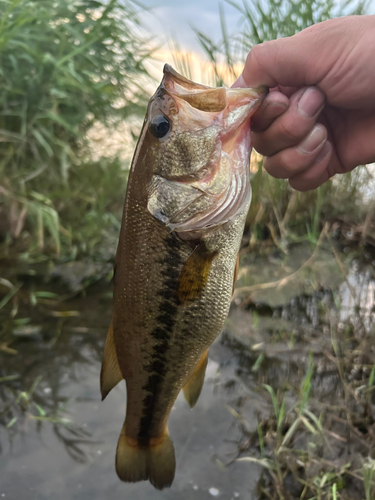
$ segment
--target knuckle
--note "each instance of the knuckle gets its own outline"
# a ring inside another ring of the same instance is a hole
[[[307,168],[311,162],[304,158],[300,158],[298,154],[298,157],[293,150],[289,148],[273,156],[267,158],[267,160],[264,165],[266,170],[273,176],[277,178],[288,179],[292,177]]]
[[[273,41],[267,41],[253,46],[247,56],[245,64],[245,68],[249,68],[258,67],[263,70],[267,73],[268,71],[266,66],[265,68],[265,61],[268,59],[267,56],[269,54],[271,45],[275,42]]]
[[[258,64],[262,61],[261,54],[263,52],[263,48],[261,47],[265,44],[259,44],[252,47],[247,56],[246,59],[245,65],[247,66],[251,66],[253,61],[255,60]]]
[[[261,132],[257,133],[253,133],[252,136],[253,137],[252,141],[252,145],[255,150],[260,154],[266,157],[269,157],[275,153],[276,152],[272,150],[270,146],[270,142],[267,137],[267,134],[264,132]]]
[[[301,181],[300,179],[296,179],[292,178],[293,179],[289,179],[289,183],[292,188],[298,191],[303,192],[309,191],[309,190],[313,189],[309,183],[305,181]]]
[[[278,165],[280,172],[283,176],[282,178],[289,178],[295,175],[296,171],[300,170],[299,166],[297,167],[295,162],[291,161],[290,155],[286,152],[284,154],[284,152],[277,155],[279,156],[278,161]]]
[[[259,153],[265,156],[264,149],[262,146],[262,133],[260,133],[252,131],[251,135],[252,139],[251,138],[252,147]]]
[[[263,165],[266,171],[272,176],[276,178],[281,179],[288,178],[289,176],[285,169],[285,165],[280,158],[270,157],[266,157],[265,156]]]
[[[280,124],[279,125],[280,129],[279,133],[282,140],[286,142],[289,145],[296,144],[299,142],[304,131],[300,128],[299,128],[295,125],[293,125],[284,120],[280,120]]]
[[[253,57],[257,62],[258,64],[262,64],[264,54],[268,54],[271,46],[274,44],[274,41],[265,41],[265,42],[257,44],[253,46],[248,54],[247,58],[251,60]]]

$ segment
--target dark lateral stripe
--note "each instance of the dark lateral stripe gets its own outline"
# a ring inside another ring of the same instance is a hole
[[[138,435],[138,440],[140,445],[147,445],[150,437],[149,434],[155,408],[159,399],[163,381],[166,373],[167,357],[171,335],[176,322],[178,305],[176,295],[177,284],[182,263],[180,252],[180,242],[172,235],[168,235],[165,240],[166,250],[165,256],[159,263],[162,269],[161,273],[164,278],[158,291],[157,295],[162,298],[156,320],[156,325],[151,333],[151,337],[155,340],[152,356],[153,361],[146,369],[150,374],[145,385],[141,388],[146,392],[142,405],[142,415]]]

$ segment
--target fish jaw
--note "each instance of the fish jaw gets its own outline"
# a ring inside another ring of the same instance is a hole
[[[155,194],[149,198],[149,209],[153,215],[164,223],[169,231],[175,231],[182,239],[195,239],[208,230],[210,231],[226,223],[250,203],[251,193],[249,178],[249,168],[251,148],[250,118],[258,108],[267,92],[266,87],[258,89],[225,89],[225,107],[217,112],[204,113],[205,124],[211,118],[211,127],[218,127],[216,146],[207,163],[193,174],[174,176],[167,180],[169,194],[175,201],[174,205],[179,208],[166,213],[160,201],[164,195],[163,191],[159,191],[158,200],[155,204]],[[185,116],[197,115],[197,110],[184,100],[185,94],[180,95],[177,101]],[[197,95],[203,96],[208,91],[199,87],[195,91]],[[195,90],[190,89],[188,96]],[[198,114],[203,115],[201,109]],[[163,213],[162,217],[156,215]]]
[[[219,194],[223,192],[220,189],[223,179],[223,173],[227,177],[232,169],[241,169],[245,175],[249,164],[251,149],[251,144],[250,125],[251,117],[261,104],[266,93],[266,88],[254,89],[230,89],[226,90],[227,98],[226,106],[222,113],[222,129],[219,136],[221,156],[214,158],[208,173],[200,181],[193,184],[197,188],[209,194]]]
[[[251,123],[251,117],[259,107],[268,91],[264,86],[259,88],[239,88],[227,90],[227,105],[224,114],[224,128],[220,135],[223,150],[230,155],[234,155],[235,159],[237,159],[236,155],[238,148],[245,149],[248,156],[251,152],[251,145],[248,134]],[[238,158],[242,158],[241,154]]]

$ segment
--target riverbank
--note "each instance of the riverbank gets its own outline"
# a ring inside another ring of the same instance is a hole
[[[175,484],[166,494],[168,498],[208,499],[213,497],[253,499],[354,498],[370,500],[374,494],[372,451],[375,445],[375,362],[373,320],[373,306],[375,282],[375,260],[370,252],[358,253],[335,244],[323,232],[317,243],[291,246],[286,253],[275,250],[261,255],[242,250],[240,271],[233,304],[223,333],[210,350],[210,359],[204,390],[197,406],[191,413],[182,397],[178,398],[171,416],[170,430],[176,446],[178,469]],[[98,380],[102,351],[111,309],[111,264],[107,261],[86,261],[54,264],[50,261],[31,263],[2,261],[0,308],[0,437],[2,469],[1,492],[8,498],[20,498],[20,488],[27,488],[31,499],[47,498],[51,490],[61,491],[61,498],[101,498],[105,487],[109,500],[127,492],[134,498],[158,499],[162,495],[147,484],[125,485],[117,480],[113,469],[114,452],[125,409],[124,387],[118,387],[107,401],[100,403]],[[25,483],[14,480],[14,472],[24,467]],[[64,469],[64,487],[53,472]]]

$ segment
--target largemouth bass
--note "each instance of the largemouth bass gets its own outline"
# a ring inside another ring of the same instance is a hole
[[[101,376],[101,389],[103,399],[120,380],[125,379],[127,390],[126,417],[117,446],[116,469],[121,480],[132,482],[148,479],[158,490],[170,486],[175,474],[174,446],[168,434],[167,419],[181,388],[191,408],[197,402],[204,381],[208,348],[222,328],[230,306],[236,263],[251,195],[249,179],[250,139],[250,118],[263,99],[267,89],[236,89],[212,88],[197,84],[185,78],[166,65],[162,81],[149,103],[143,127],[131,167],[115,264],[113,314],[105,345]]]

